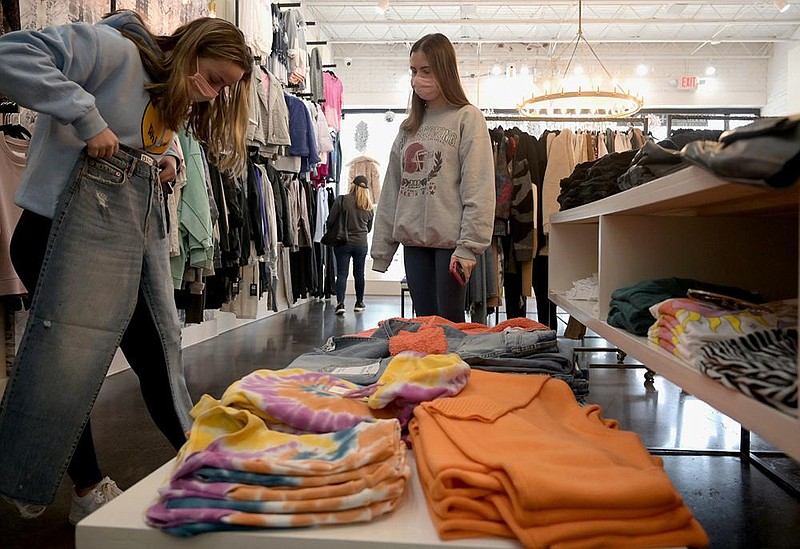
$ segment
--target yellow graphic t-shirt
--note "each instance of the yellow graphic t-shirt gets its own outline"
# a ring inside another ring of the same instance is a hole
[[[143,114],[141,128],[141,136],[144,149],[149,153],[160,156],[168,150],[174,136],[174,132],[168,128],[161,120],[155,107],[150,100]]]

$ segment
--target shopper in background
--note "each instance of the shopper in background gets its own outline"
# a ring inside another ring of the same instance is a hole
[[[356,297],[354,311],[359,312],[365,310],[364,296],[365,290],[365,262],[368,249],[367,235],[372,229],[374,213],[372,203],[370,199],[369,182],[363,175],[359,175],[354,178],[349,187],[349,192],[334,203],[328,218],[335,219],[344,212],[347,212],[347,225],[348,239],[347,243],[335,246],[334,251],[336,259],[337,269],[336,289],[337,297],[336,315],[343,315],[345,311],[345,294],[350,262],[352,257],[354,282]]]
[[[378,208],[372,246],[373,269],[380,272],[387,270],[399,244],[403,244],[406,276],[416,312],[419,316],[438,315],[459,323],[465,320],[465,284],[470,276],[478,255],[489,245],[493,229],[495,194],[492,150],[486,122],[478,108],[470,104],[461,85],[455,51],[449,40],[443,34],[425,35],[413,45],[410,55],[412,93],[409,112],[393,144]]]
[[[27,518],[38,516],[52,502],[66,469],[75,486],[69,519],[73,524],[120,493],[115,483],[99,470],[88,416],[118,346],[139,378],[144,401],[153,420],[176,450],[182,446],[191,423],[191,401],[183,374],[180,327],[173,298],[164,203],[178,169],[172,146],[174,133],[188,127],[207,148],[210,160],[221,168],[243,173],[246,161],[244,138],[252,58],[239,29],[222,19],[202,18],[186,24],[169,36],[153,36],[134,12],[118,12],[93,25],[80,23],[5,34],[0,39],[0,91],[23,106],[39,112],[25,173],[14,201],[24,210],[11,242],[13,265],[32,296],[30,316],[0,409],[0,494]]]

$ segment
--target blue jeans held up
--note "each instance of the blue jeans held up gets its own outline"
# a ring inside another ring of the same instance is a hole
[[[112,159],[90,159],[84,151],[75,166],[70,183],[58,204],[28,322],[0,410],[0,494],[25,502],[44,505],[51,504],[115,353],[133,314],[140,288],[161,338],[175,410],[185,431],[190,428],[192,403],[184,380],[180,341],[180,328],[173,297],[164,212],[164,199],[155,166],[145,162],[141,152],[123,146]]]

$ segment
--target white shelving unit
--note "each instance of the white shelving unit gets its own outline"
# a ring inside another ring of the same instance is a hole
[[[650,279],[669,277],[690,278],[757,291],[768,300],[798,297],[798,236],[799,184],[785,190],[726,182],[697,167],[689,168],[601,200],[551,216],[549,275],[551,300],[590,329],[654,371],[741,424],[796,460],[800,461],[800,418],[787,415],[712,380],[679,359],[639,337],[606,323],[611,293],[616,289]],[[590,276],[598,273],[599,302],[571,301],[563,296],[576,280]]]

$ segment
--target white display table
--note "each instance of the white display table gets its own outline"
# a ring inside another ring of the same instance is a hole
[[[289,529],[240,532],[219,532],[207,533],[188,538],[178,538],[146,525],[142,519],[146,508],[154,502],[158,488],[169,473],[172,462],[166,464],[127,490],[120,496],[79,523],[76,528],[76,549],[133,549],[137,548],[156,549],[217,549],[224,548],[247,549],[263,549],[267,547],[278,549],[403,549],[522,548],[516,540],[497,538],[480,538],[450,541],[440,540],[430,519],[427,506],[417,478],[413,457],[409,454],[413,473],[407,498],[394,512],[376,519],[369,523],[301,529]]]

